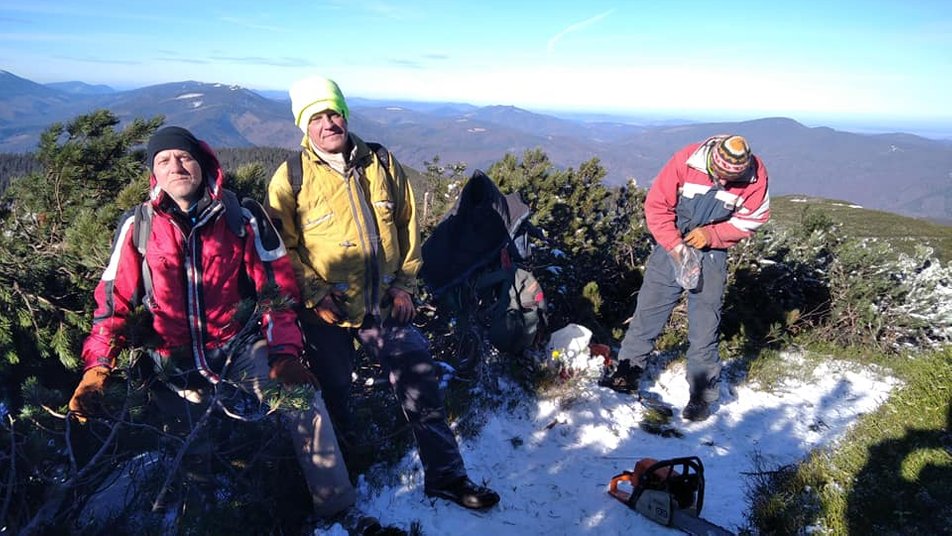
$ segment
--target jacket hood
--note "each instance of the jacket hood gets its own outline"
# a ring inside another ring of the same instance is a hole
[[[199,140],[199,144],[202,154],[198,155],[203,177],[203,186],[212,200],[220,200],[225,182],[225,176],[215,153],[213,150],[205,141]],[[159,188],[154,172],[150,174],[150,185],[149,200],[153,207],[157,208],[167,199],[167,194]]]

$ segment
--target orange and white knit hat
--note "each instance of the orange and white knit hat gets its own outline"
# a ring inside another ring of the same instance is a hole
[[[709,163],[709,171],[718,178],[728,181],[736,180],[745,176],[750,168],[751,160],[751,151],[747,142],[744,137],[737,135],[729,135],[719,140],[710,150]]]

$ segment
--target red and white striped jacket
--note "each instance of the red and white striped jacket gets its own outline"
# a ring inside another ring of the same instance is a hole
[[[704,141],[686,146],[673,155],[656,177],[648,192],[644,208],[648,228],[658,244],[669,251],[681,242],[683,234],[695,227],[705,225],[712,231],[711,249],[727,249],[751,234],[770,219],[767,169],[761,159],[753,155],[752,171],[745,181],[730,182],[723,186],[716,185],[707,171],[708,153],[720,137],[716,136]]]

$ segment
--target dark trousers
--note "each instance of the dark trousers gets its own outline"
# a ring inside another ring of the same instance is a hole
[[[342,438],[353,437],[354,423],[350,402],[350,390],[356,355],[354,344],[355,339],[387,372],[391,386],[410,424],[418,447],[427,485],[439,486],[467,474],[454,436],[448,425],[434,364],[425,337],[413,325],[397,325],[388,321],[381,325],[369,316],[360,328],[343,328],[322,322],[309,312],[310,316],[302,324],[306,342],[306,354],[312,370],[318,378],[328,410]]]
[[[701,279],[697,288],[688,292],[688,336],[687,367],[686,374],[692,398],[702,398],[710,403],[718,399],[721,365],[718,349],[719,327],[723,297],[726,281],[726,250],[707,250],[702,253]],[[635,311],[619,350],[618,360],[630,360],[632,365],[643,368],[657,337],[663,329],[684,289],[676,282],[674,266],[668,253],[660,246],[656,246],[648,259],[643,283],[639,292]]]

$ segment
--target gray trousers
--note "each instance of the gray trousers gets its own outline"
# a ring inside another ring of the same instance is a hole
[[[388,321],[381,325],[369,316],[361,328],[343,328],[320,321],[312,312],[308,312],[309,317],[302,324],[306,342],[306,351],[311,368],[320,381],[327,407],[342,437],[354,437],[355,427],[350,404],[352,375],[356,356],[354,339],[387,371],[392,389],[409,422],[416,441],[428,486],[440,486],[467,474],[454,436],[448,425],[435,368],[426,338],[413,325],[398,325]]]
[[[316,392],[307,411],[282,411],[279,418],[291,437],[295,453],[312,496],[315,513],[322,517],[330,517],[355,503],[356,495],[340,452],[338,442],[320,392]],[[171,373],[186,372],[180,376],[174,375],[152,392],[154,400],[168,422],[176,422],[187,431],[208,407],[216,390],[223,405],[227,408],[240,407],[243,398],[250,394],[260,402],[264,399],[266,389],[276,387],[273,381],[269,379],[268,350],[266,342],[261,340],[247,347],[235,356],[217,389],[204,380],[198,379],[194,370],[173,369]],[[223,362],[223,357],[212,355],[208,362]],[[178,383],[175,378],[191,377],[189,383]],[[173,364],[161,363],[166,373]]]
[[[719,329],[723,296],[726,283],[727,271],[726,266],[727,250],[705,250],[702,257],[701,270],[701,279],[697,288],[688,292],[687,300],[688,312],[688,342],[686,378],[689,384],[692,399],[701,398],[708,402],[715,402],[719,397],[719,388],[721,365],[718,349]],[[684,289],[676,281],[674,267],[669,255],[661,246],[656,246],[649,257],[634,314],[621,345],[618,356],[618,360],[628,360],[634,366],[644,368],[655,341],[667,322]]]

